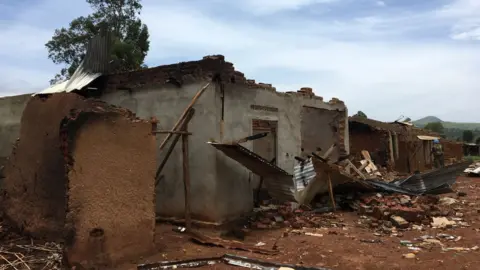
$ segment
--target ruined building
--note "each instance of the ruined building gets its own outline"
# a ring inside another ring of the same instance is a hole
[[[251,210],[253,206],[253,191],[259,187],[259,177],[251,171],[261,172],[267,169],[274,173],[280,173],[289,178],[288,184],[294,184],[291,180],[296,154],[326,151],[334,143],[336,147],[330,158],[336,159],[349,153],[347,108],[342,101],[335,99],[325,102],[308,88],[297,91],[284,93],[278,92],[270,85],[249,80],[221,56],[208,56],[199,61],[186,62],[125,73],[101,76],[77,92],[82,95],[97,98],[111,104],[131,110],[142,119],[158,118],[158,130],[170,130],[199,89],[210,83],[195,105],[195,114],[187,127],[192,134],[189,139],[192,217],[197,220],[217,223],[231,219]],[[156,188],[156,213],[163,218],[181,219],[184,214],[184,194],[182,180],[182,169],[181,146],[178,144],[162,172],[163,177]],[[245,137],[263,132],[269,132],[264,138],[243,143],[241,148],[228,148],[228,144]],[[275,187],[284,195],[290,191],[284,180],[283,185]],[[158,166],[165,155],[165,151],[159,151],[156,156]],[[267,187],[281,183],[271,180],[263,184]],[[157,143],[165,137],[157,134]]]
[[[368,150],[375,164],[403,173],[412,173],[416,171],[422,172],[433,168],[433,158],[431,154],[434,139],[440,139],[444,149],[444,156],[447,163],[452,163],[456,161],[460,161],[463,157],[460,146],[456,143],[446,139],[440,138],[439,135],[428,130],[417,128],[411,125],[400,122],[387,123],[357,116],[349,117],[350,147],[350,153],[358,159],[362,159],[361,150]]]

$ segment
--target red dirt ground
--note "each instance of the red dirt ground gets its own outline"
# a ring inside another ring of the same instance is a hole
[[[346,228],[321,228],[316,230],[321,236],[296,235],[290,234],[285,237],[280,237],[288,229],[253,231],[247,235],[245,242],[253,244],[261,241],[267,244],[262,248],[271,248],[278,238],[277,244],[280,254],[273,256],[267,256],[246,252],[213,247],[202,246],[189,241],[187,236],[172,232],[173,226],[164,224],[157,225],[157,242],[159,253],[152,257],[140,259],[137,263],[150,263],[166,260],[180,260],[206,257],[219,256],[226,253],[284,263],[323,267],[334,269],[356,269],[360,270],[387,269],[395,270],[410,269],[480,269],[480,250],[464,252],[443,251],[437,246],[419,251],[414,259],[406,259],[401,256],[412,251],[400,244],[400,240],[409,240],[414,242],[414,238],[424,235],[434,235],[439,232],[462,237],[459,241],[453,241],[441,240],[446,247],[473,247],[480,244],[480,203],[478,199],[480,195],[480,178],[459,177],[455,188],[457,192],[466,192],[466,196],[458,197],[456,193],[441,195],[458,199],[461,203],[455,206],[456,211],[464,214],[463,219],[472,226],[467,228],[433,229],[429,227],[424,231],[416,231],[412,230],[402,231],[403,236],[375,236],[371,228],[363,228],[357,225],[359,217],[355,212],[343,212],[335,213],[332,222],[344,223]],[[242,269],[221,264],[200,268],[202,269]],[[380,239],[382,243],[365,243],[360,240]],[[136,265],[132,263],[117,269],[135,269]],[[219,233],[203,229],[203,233],[213,235]]]

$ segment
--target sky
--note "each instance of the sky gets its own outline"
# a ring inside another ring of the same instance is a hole
[[[480,113],[476,113],[479,99],[475,96],[480,86],[480,0],[276,0],[143,0],[142,19],[150,31],[150,49],[146,61],[147,65],[153,66],[200,59],[206,55],[221,54],[249,79],[272,84],[280,91],[291,91],[306,87],[312,87],[315,93],[327,100],[336,97],[345,102],[351,114],[361,110],[371,118],[383,121],[393,121],[402,116],[415,119],[433,114],[445,121],[480,122]],[[51,38],[55,29],[65,26],[76,17],[89,14],[91,10],[85,0],[0,0],[0,97],[39,91],[48,86],[48,81],[62,68],[49,61],[45,43]]]

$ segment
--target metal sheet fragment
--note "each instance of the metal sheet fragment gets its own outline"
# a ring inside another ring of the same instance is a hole
[[[177,261],[164,261],[155,263],[138,265],[137,268],[139,270],[153,270],[168,269],[191,268],[195,268],[208,265],[212,265],[220,263],[241,267],[249,269],[268,270],[293,269],[294,270],[329,270],[328,268],[310,267],[270,262],[265,261],[246,257],[228,254],[218,257],[202,258],[185,260]]]

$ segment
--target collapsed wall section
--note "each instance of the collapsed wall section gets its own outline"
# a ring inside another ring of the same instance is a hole
[[[66,162],[68,208],[66,222],[66,231],[68,236],[66,244],[66,253],[69,263],[82,263],[85,267],[98,266],[108,266],[149,253],[154,247],[155,213],[154,179],[156,168],[156,145],[151,123],[137,119],[129,111],[102,104],[98,104],[87,109],[79,110],[63,121],[61,131],[62,148]]]
[[[59,142],[59,129],[61,120],[72,110],[85,106],[84,99],[76,94],[57,94],[47,98],[38,96],[31,98],[25,108],[21,120],[20,137],[13,150],[5,169],[4,190],[2,197],[2,205],[4,212],[14,225],[35,238],[45,238],[49,240],[56,240],[63,235],[59,232],[63,231],[66,207],[66,187],[65,170]]]

